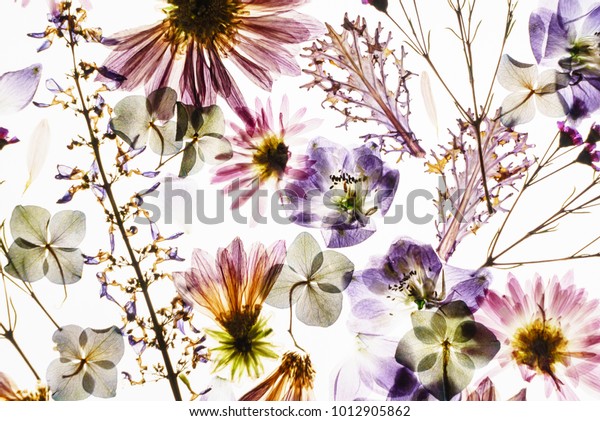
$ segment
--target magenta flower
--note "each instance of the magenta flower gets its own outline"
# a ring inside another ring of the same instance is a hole
[[[295,76],[302,74],[300,68],[290,50],[291,46],[311,39],[324,29],[315,19],[294,11],[308,0],[291,0],[283,2],[275,0],[168,0],[163,10],[166,16],[162,21],[148,26],[118,33],[104,42],[114,49],[103,66],[127,78],[120,87],[129,91],[144,84],[148,92],[168,86],[177,90],[183,103],[199,106],[215,104],[217,96],[224,97],[233,110],[245,108],[245,101],[239,88],[223,59],[235,65],[254,83],[265,90],[270,90],[273,82],[273,76],[281,74]],[[107,80],[100,75],[99,80]]]
[[[560,399],[570,400],[577,399],[574,388],[582,383],[600,392],[600,335],[598,331],[600,327],[600,312],[598,300],[588,300],[586,291],[578,288],[573,284],[572,273],[568,273],[561,281],[555,276],[547,283],[538,275],[523,288],[513,275],[509,275],[507,293],[501,296],[490,290],[475,316],[477,321],[482,323],[495,333],[502,346],[497,358],[501,366],[513,364],[518,367],[524,380],[528,382],[538,375],[543,377],[547,397],[555,391]]]
[[[234,149],[233,158],[216,170],[213,182],[230,182],[225,191],[237,193],[234,197],[232,208],[238,208],[254,196],[258,189],[269,184],[274,184],[277,189],[282,182],[294,180],[304,180],[315,172],[311,168],[311,163],[305,155],[293,156],[289,148],[295,144],[295,137],[303,131],[311,129],[318,123],[314,120],[302,120],[307,108],[300,109],[290,118],[288,114],[288,99],[284,97],[278,116],[274,116],[270,99],[264,107],[257,98],[255,111],[246,113],[251,117],[244,128],[231,124],[237,135],[230,139]]]

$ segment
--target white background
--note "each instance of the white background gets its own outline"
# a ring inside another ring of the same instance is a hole
[[[0,178],[8,181],[0,187],[0,218],[7,219],[16,204],[44,206],[53,213],[63,209],[81,209],[88,215],[88,233],[82,248],[86,254],[94,254],[99,247],[107,248],[106,228],[94,198],[88,192],[80,194],[67,206],[54,204],[68,188],[68,182],[54,180],[57,164],[85,167],[91,160],[82,151],[70,152],[65,147],[76,134],[84,133],[82,119],[58,108],[38,109],[31,105],[18,115],[1,117],[0,124],[22,139],[21,143],[5,148],[0,155]],[[43,80],[51,77],[64,86],[69,86],[65,76],[69,63],[68,51],[59,40],[47,52],[35,53],[40,41],[24,36],[29,32],[42,32],[45,27],[46,1],[33,0],[26,10],[9,0],[3,0],[0,7],[3,24],[0,28],[0,72],[18,69],[39,61],[44,67],[42,81],[35,100],[49,103],[52,95],[43,87]],[[68,289],[68,299],[64,301],[63,288],[42,280],[33,285],[59,323],[101,328],[121,324],[118,309],[106,300],[99,300],[99,285],[95,277],[96,268],[86,266],[83,279]],[[248,248],[254,240],[269,244],[284,237],[289,245],[301,229],[296,226],[260,225],[252,227],[236,224],[230,220],[222,225],[162,226],[162,232],[166,235],[182,229],[188,234],[176,241],[181,255],[188,258],[193,247],[205,249],[214,255],[218,247],[225,247],[237,234],[243,238]],[[308,107],[307,117],[323,119],[319,128],[305,135],[305,141],[314,136],[323,136],[351,148],[361,145],[360,135],[377,129],[357,124],[348,131],[334,127],[342,122],[342,115],[320,106],[325,94],[317,89],[307,91],[298,88],[310,79],[303,75],[298,78],[281,77],[275,84],[271,97],[276,107],[284,93],[288,95],[292,112],[301,107]],[[330,374],[354,345],[345,325],[347,301],[342,315],[335,325],[327,329],[305,327],[295,320],[295,336],[309,353],[317,373],[315,389],[317,399],[330,400]],[[443,74],[463,102],[468,104],[467,78],[459,44],[445,28],[455,24],[445,0],[422,1],[426,27],[432,28],[432,54]],[[580,186],[591,179],[592,172],[588,167],[576,166],[532,190],[528,200],[523,201],[506,230],[506,240],[521,235],[555,210],[577,182]],[[50,361],[58,357],[51,340],[54,328],[28,298],[14,290],[11,295],[18,310],[17,339],[42,377]],[[597,214],[579,215],[572,223],[563,223],[557,233],[527,242],[525,246],[508,255],[513,260],[559,257],[575,251],[598,231]],[[439,118],[439,127],[434,127],[424,111],[417,77],[408,85],[412,90],[411,126],[427,151],[449,140],[448,129],[455,131],[458,112],[430,72]],[[89,12],[89,26],[102,26],[105,34],[161,20],[160,2],[94,0],[94,9]],[[497,57],[505,6],[505,0],[480,0],[478,16],[484,20],[476,45],[476,72],[482,98]],[[383,255],[396,238],[406,236],[437,246],[434,223],[418,226],[405,219],[394,226],[381,226],[367,242],[341,251],[352,259],[358,270],[364,268],[370,256]],[[600,297],[598,261],[593,259],[522,267],[513,271],[521,281],[531,279],[536,272],[547,278],[574,270],[576,284],[587,289],[591,297]],[[302,10],[338,29],[346,10],[351,18],[359,15],[366,17],[372,32],[379,19],[386,28],[393,28],[385,16],[355,0],[314,0]],[[22,194],[27,176],[25,161],[29,136],[41,118],[49,119],[52,133],[50,151],[40,176],[26,193]],[[477,268],[484,262],[488,244],[504,215],[498,214],[491,223],[463,241],[450,261],[455,267]],[[400,183],[395,203],[406,206],[405,199],[412,189],[423,188],[435,193],[437,178],[424,172],[424,161],[408,157],[396,165],[397,156],[389,156],[388,161],[400,170]],[[517,24],[505,50],[518,61],[533,62],[528,40],[527,19],[537,2],[521,2],[517,10]],[[7,372],[23,389],[36,384],[25,365],[7,341],[0,341],[0,371]],[[538,115],[534,122],[517,128],[530,133],[529,142],[536,145],[533,153],[542,154],[555,133],[555,120]],[[124,381],[120,381],[117,399],[171,399],[167,381],[132,388]],[[288,312],[268,308],[264,310],[277,334],[276,341],[281,352],[294,347],[287,335]],[[525,385],[517,370],[497,375],[501,398],[511,396]],[[109,50],[99,45],[83,45],[78,52],[81,59],[102,63]],[[205,168],[190,181],[207,190],[207,197],[220,186],[207,186],[211,176],[211,169]],[[242,80],[241,86],[250,104],[257,95],[265,102],[270,95]],[[210,373],[206,366],[191,377],[195,389],[200,390],[209,385]],[[494,281],[492,288],[503,292],[508,271],[493,269]],[[405,61],[406,68],[418,74],[424,69],[422,60],[413,53]],[[128,349],[118,369],[135,373],[134,353]],[[540,385],[534,382],[529,390],[529,399],[544,397]],[[433,204],[420,201],[417,215],[435,212]],[[112,106],[126,94],[117,92],[104,95]],[[506,92],[498,86],[494,104],[498,107]],[[151,169],[156,156],[146,153],[147,169]],[[236,389],[238,393],[246,391],[254,382],[245,382]],[[135,183],[124,191],[129,194],[144,187]],[[390,46],[399,49],[401,38],[397,35]],[[591,121],[582,122],[581,133],[586,133]],[[172,266],[172,270],[185,270],[186,263]],[[315,230],[310,232],[323,245],[319,232]],[[277,365],[270,361],[265,368],[267,373]],[[4,309],[0,305],[0,320],[5,321]],[[397,7],[390,7],[390,12],[399,17]],[[409,318],[400,322],[410,328]],[[476,379],[485,374],[485,369],[476,374]]]

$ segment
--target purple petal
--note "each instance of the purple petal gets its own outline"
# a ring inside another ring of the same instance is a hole
[[[0,76],[0,113],[4,114],[18,112],[30,103],[36,91],[40,81],[42,68],[41,64],[35,64],[26,68],[16,71],[8,72]]]

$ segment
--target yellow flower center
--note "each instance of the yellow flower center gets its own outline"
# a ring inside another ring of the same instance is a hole
[[[524,364],[541,374],[548,374],[553,378],[559,387],[559,383],[554,374],[556,363],[565,363],[567,346],[568,342],[564,336],[560,327],[555,326],[544,319],[538,319],[530,324],[517,330],[514,335],[512,341],[513,357],[518,364]]]
[[[262,142],[257,148],[253,155],[253,164],[257,166],[260,180],[264,181],[271,178],[281,179],[286,169],[287,163],[289,159],[289,155],[288,146],[285,144],[283,139],[275,135],[271,135],[264,138]]]
[[[168,20],[174,30],[174,39],[180,39],[182,35],[186,38],[192,36],[195,41],[201,45],[228,45],[237,32],[240,16],[243,12],[244,5],[238,0],[168,0],[171,5],[164,9],[168,16]]]

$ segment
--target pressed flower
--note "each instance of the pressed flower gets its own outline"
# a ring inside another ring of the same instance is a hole
[[[240,401],[307,401],[313,399],[313,385],[315,373],[308,355],[301,355],[295,352],[286,352],[282,358],[280,366],[263,381],[258,385],[240,398]]]
[[[187,117],[187,126],[184,131],[182,140],[183,156],[178,177],[185,177],[193,174],[197,172],[202,168],[204,164],[219,164],[229,160],[232,156],[232,148],[230,142],[222,136],[225,130],[225,121],[223,113],[219,107],[214,105],[200,108],[187,105],[184,107]]]
[[[559,121],[557,124],[559,131],[559,147],[565,147],[581,145],[583,143],[583,139],[581,135],[578,130],[573,127],[567,126],[563,121]]]
[[[27,282],[33,282],[45,277],[53,283],[66,285],[74,283],[81,280],[84,262],[84,257],[78,247],[85,236],[85,214],[79,211],[60,211],[52,217],[46,209],[35,206],[17,206],[13,211],[10,222],[11,233],[14,240],[8,251],[9,263],[4,268],[9,274]]]
[[[440,400],[449,400],[463,390],[471,381],[475,370],[488,364],[500,349],[500,344],[492,332],[482,324],[474,321],[472,313],[462,301],[455,301],[444,305],[435,312],[425,311],[413,312],[411,316],[413,329],[400,340],[396,353],[396,361],[416,373],[423,386],[435,397]]]
[[[368,268],[356,274],[356,279],[350,284],[348,291],[352,304],[352,313],[363,326],[373,326],[376,332],[384,333],[387,328],[396,324],[398,316],[412,310],[437,307],[453,300],[461,300],[474,310],[477,308],[477,299],[482,297],[490,281],[486,272],[464,270],[442,265],[436,253],[430,245],[421,245],[410,239],[401,239],[391,245],[385,256],[372,258]]]
[[[287,199],[295,206],[290,219],[300,225],[310,227],[320,227],[327,246],[331,248],[347,247],[363,242],[377,231],[372,217],[385,215],[390,207],[397,189],[399,177],[398,171],[391,169],[382,161],[377,146],[372,143],[354,149],[350,151],[322,138],[318,138],[310,142],[307,149],[308,158],[313,164],[314,173],[308,178],[290,183],[286,188]]]
[[[380,23],[372,35],[365,20],[359,17],[351,21],[346,14],[342,26],[342,30],[339,34],[331,25],[327,24],[327,36],[318,40],[306,49],[311,62],[305,72],[314,79],[302,87],[309,89],[316,86],[326,94],[323,104],[341,113],[345,119],[342,125],[346,127],[352,122],[374,122],[385,128],[385,133],[369,133],[362,136],[366,139],[378,139],[381,146],[386,147],[387,151],[406,152],[417,157],[422,157],[426,154],[409,125],[410,105],[410,97],[407,82],[412,73],[404,67],[404,49],[397,56],[390,45],[392,40],[391,31],[386,34]],[[389,140],[395,141],[393,145],[388,144]],[[382,2],[371,2],[374,6]]]
[[[595,123],[590,127],[590,130],[587,137],[586,138],[585,142],[589,144],[596,144],[600,139],[600,125]]]
[[[412,371],[400,365],[395,359],[395,351],[399,340],[391,335],[389,330],[382,335],[355,328],[361,324],[351,319],[348,324],[354,338],[354,344],[349,354],[332,374],[331,386],[333,399],[337,401],[370,400],[426,400],[428,395]]]
[[[31,391],[23,390],[19,390],[16,385],[9,376],[4,373],[0,372],[0,401],[48,401],[48,389],[44,384],[39,383],[36,390]]]
[[[216,357],[216,370],[230,365],[232,378],[238,378],[245,372],[252,377],[258,377],[263,369],[261,358],[277,358],[268,339],[272,332],[261,315],[262,306],[282,269],[285,256],[285,246],[283,241],[279,241],[267,249],[260,243],[255,244],[247,255],[241,240],[237,237],[226,249],[219,249],[216,261],[200,249],[193,250],[193,267],[185,272],[177,272],[173,274],[176,288],[187,303],[198,306],[218,324],[220,329],[208,331],[218,342],[218,346],[212,349]]]
[[[476,315],[476,320],[483,323],[493,331],[502,345],[497,358],[502,368],[509,364],[518,367],[524,380],[528,382],[539,376],[544,380],[546,396],[550,396],[554,392],[562,399],[572,400],[577,398],[575,388],[580,384],[585,384],[596,391],[600,391],[600,336],[597,331],[600,324],[600,312],[598,300],[588,300],[586,291],[574,286],[572,272],[560,279],[555,276],[547,283],[538,275],[523,287],[514,276],[510,273],[505,296],[490,290]]]
[[[441,154],[433,152],[433,160],[427,163],[428,171],[440,176],[440,186],[438,190],[438,198],[435,202],[440,219],[436,226],[440,242],[437,251],[442,259],[446,261],[451,257],[459,243],[469,234],[473,234],[493,217],[486,205],[486,195],[491,198],[491,205],[496,212],[504,211],[503,202],[512,195],[518,181],[525,176],[526,171],[535,161],[528,156],[527,150],[533,146],[528,143],[528,134],[517,132],[503,125],[499,120],[499,110],[494,118],[486,117],[478,128],[467,121],[458,120],[459,132],[451,134],[451,138],[445,146],[441,146]],[[481,170],[482,165],[486,170],[484,175]],[[468,120],[473,121],[473,114]],[[481,144],[476,140],[481,138]],[[488,195],[485,189],[486,184]]]
[[[569,117],[576,121],[585,117],[600,107],[600,5],[589,3],[589,7],[582,7],[587,3],[577,0],[559,0],[554,9],[539,8],[530,15],[529,25],[530,43],[537,62],[556,64],[569,75],[570,81]]]
[[[322,251],[314,238],[309,233],[301,233],[290,246],[287,253],[287,263],[284,267],[268,298],[267,303],[279,308],[288,308],[292,305],[296,304],[296,315],[299,320],[308,325],[326,327],[335,323],[341,313],[343,298],[341,292],[346,289],[352,278],[354,265],[349,259],[340,253],[330,250]]]
[[[1,127],[0,128],[0,151],[6,146],[11,144],[18,143],[19,141],[20,140],[16,137],[10,137],[9,134],[9,130],[5,128]]]
[[[90,395],[101,398],[110,398],[116,396],[116,391],[118,380],[118,371],[116,366],[122,358],[125,348],[123,338],[119,329],[115,326],[105,329],[86,329],[73,325],[64,326],[55,332],[52,339],[57,344],[56,348],[60,354],[60,358],[53,361],[49,366],[47,372],[47,379],[54,400],[80,400],[88,398]]]
[[[596,171],[600,171],[600,166],[596,163],[600,163],[600,150],[597,150],[595,143],[585,143],[584,147],[576,159],[576,162],[592,167]]]
[[[177,139],[177,123],[171,120],[175,114],[177,95],[173,89],[167,88],[161,88],[151,93],[147,96],[128,96],[117,103],[114,108],[115,115],[111,120],[110,125],[112,130],[130,145],[132,149],[137,150],[143,148],[148,144],[153,151],[161,155],[171,155],[177,152],[181,147],[180,139]]]
[[[567,87],[569,81],[567,76],[554,70],[547,70],[538,75],[537,65],[522,63],[507,55],[503,55],[498,72],[498,81],[506,89],[512,92],[505,99],[502,104],[501,122],[506,126],[510,127],[529,122],[535,117],[536,106],[542,114],[552,117],[560,117],[565,115],[568,110],[567,102],[559,91]]]
[[[217,95],[225,98],[233,110],[240,110],[246,105],[241,92],[224,61],[234,64],[254,83],[263,89],[271,90],[274,75],[300,75],[300,69],[289,49],[294,45],[309,40],[321,30],[321,25],[312,18],[296,12],[296,8],[306,3],[306,0],[294,0],[283,2],[275,0],[167,0],[163,10],[166,16],[162,21],[148,26],[116,34],[105,42],[114,50],[103,65],[107,68],[126,77],[120,88],[131,90],[144,84],[149,92],[168,86],[177,90],[184,103],[198,106],[215,104]]]
[[[217,169],[212,182],[220,182],[231,181],[225,190],[238,193],[234,200],[232,207],[237,208],[242,205],[254,195],[258,189],[270,183],[278,187],[280,183],[285,181],[305,179],[314,173],[305,155],[293,156],[290,149],[295,143],[295,136],[315,125],[315,120],[302,120],[307,108],[300,109],[292,116],[288,116],[288,100],[285,96],[282,101],[280,112],[275,116],[269,99],[264,107],[257,98],[255,111],[244,128],[232,125],[236,134],[231,140],[235,148],[231,161]]]

